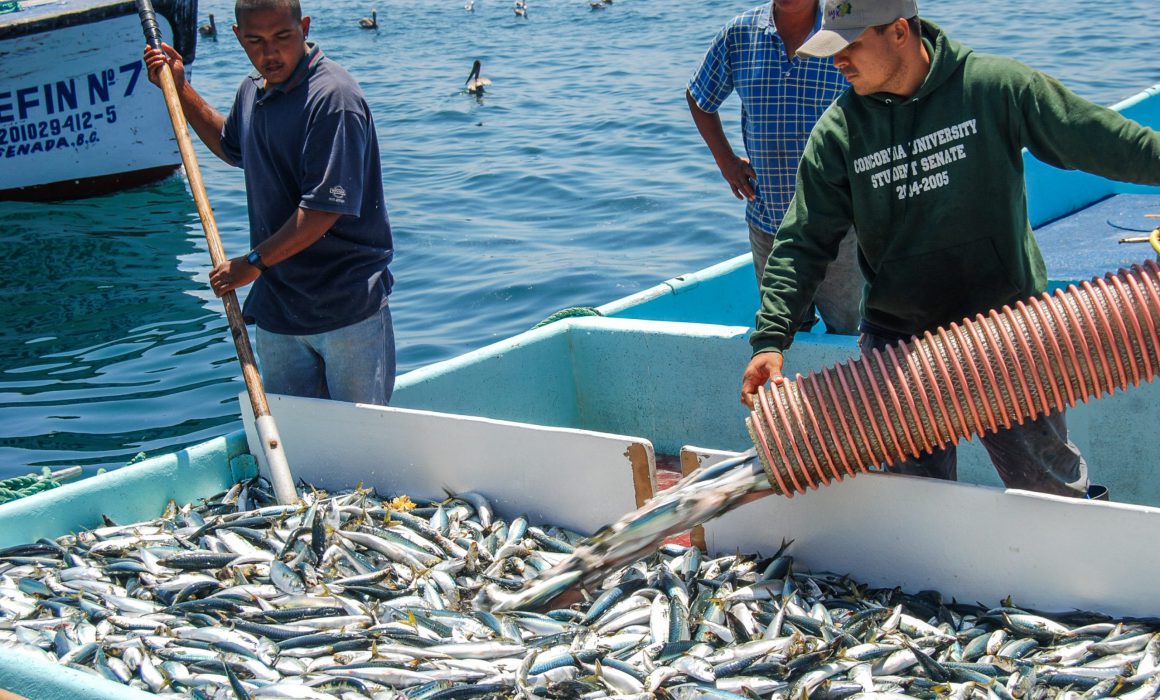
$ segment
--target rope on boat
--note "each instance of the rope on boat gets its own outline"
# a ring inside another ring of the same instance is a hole
[[[599,310],[593,307],[570,307],[557,311],[535,325],[533,329],[542,327],[563,319],[575,317],[596,316],[604,316]]]
[[[78,476],[83,472],[82,466],[74,466],[55,471],[51,471],[48,467],[44,467],[41,474],[31,474],[0,480],[0,505],[61,486],[63,482]],[[147,456],[144,452],[139,452],[123,466],[130,466],[145,460]],[[97,474],[105,473],[105,468],[97,469]]]
[[[0,480],[0,504],[6,503],[61,486],[61,481],[81,473],[81,468],[79,466],[53,472],[46,466],[41,474],[31,474]]]

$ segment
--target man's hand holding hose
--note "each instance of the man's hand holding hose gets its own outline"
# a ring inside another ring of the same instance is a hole
[[[770,381],[779,384],[784,380],[782,373],[784,358],[780,351],[764,351],[754,355],[751,359],[744,372],[741,393],[741,402],[750,408],[754,409],[754,399],[759,387]]]

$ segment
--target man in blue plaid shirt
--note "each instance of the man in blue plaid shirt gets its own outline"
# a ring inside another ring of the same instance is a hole
[[[811,128],[825,109],[849,85],[831,61],[796,56],[796,51],[821,25],[821,11],[818,0],[773,0],[735,17],[718,34],[688,86],[687,98],[694,121],[735,197],[747,200],[746,216],[759,286],[778,226],[794,193],[797,167]],[[828,267],[826,278],[814,298],[829,332],[856,334],[860,316],[859,306],[864,282],[856,260],[857,238],[851,233],[843,242],[837,259]],[[736,90],[742,105],[741,123],[747,159],[736,154],[725,134],[717,111],[728,96]],[[812,312],[802,323],[803,330],[813,325]]]

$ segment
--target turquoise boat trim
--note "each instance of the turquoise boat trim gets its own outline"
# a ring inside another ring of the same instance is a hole
[[[253,476],[255,472],[242,466],[239,459],[233,467],[232,459],[249,452],[244,431],[239,431],[169,454],[156,457],[49,491],[36,494],[0,506],[0,547],[30,542],[42,537],[52,538],[75,531],[100,526],[102,514],[117,522],[130,523],[158,517],[170,500],[185,504],[221,491],[242,478]]]
[[[0,688],[8,689],[32,700],[75,700],[80,697],[89,700],[156,700],[157,696],[95,675],[45,660],[30,653],[0,647]]]
[[[701,270],[673,278],[653,287],[598,307],[599,312],[606,317],[752,327],[760,300],[756,288],[751,254],[746,253]],[[809,332],[810,337],[827,335],[824,323],[817,323]]]
[[[397,379],[391,403],[394,407],[428,409],[436,405],[441,412],[479,415],[504,420],[516,420],[544,425],[569,426],[579,421],[577,390],[574,382],[557,378],[548,386],[541,380],[539,368],[558,365],[572,354],[571,329],[575,323],[590,319],[569,319],[525,332],[454,358],[408,372]],[[474,373],[480,364],[489,368],[485,377]],[[571,369],[563,367],[561,377],[572,377]],[[529,421],[526,416],[541,416],[539,420]]]
[[[758,301],[754,279],[751,254],[746,253],[700,270],[675,277],[648,289],[597,307],[601,314],[608,317],[627,317],[645,320],[676,320],[687,322],[751,326]],[[714,290],[711,298],[699,293],[707,289]]]
[[[1160,194],[1160,187],[1139,185],[1117,182],[1079,171],[1065,171],[1043,163],[1024,149],[1025,178],[1028,184],[1028,198],[1029,218],[1034,229],[1116,194],[1132,194],[1137,193]],[[1154,126],[1160,124],[1160,83],[1109,107],[1142,124]]]
[[[400,377],[391,403],[394,407],[430,410],[536,424],[638,436],[650,440],[658,452],[675,455],[685,443],[726,449],[745,449],[749,444],[744,424],[745,411],[739,402],[735,386],[738,369],[749,355],[747,326],[599,317],[571,318]],[[855,351],[850,337],[810,333],[811,346],[831,361],[843,359]]]

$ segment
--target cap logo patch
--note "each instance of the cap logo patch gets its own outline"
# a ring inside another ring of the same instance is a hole
[[[827,18],[833,20],[838,19],[851,13],[853,9],[850,2],[843,2],[827,12]]]

